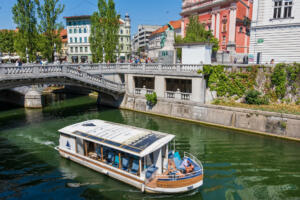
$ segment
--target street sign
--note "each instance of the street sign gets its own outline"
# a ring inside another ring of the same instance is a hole
[[[264,39],[263,38],[259,38],[257,41],[258,44],[260,44],[264,42]]]

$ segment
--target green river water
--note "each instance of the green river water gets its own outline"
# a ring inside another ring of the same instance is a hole
[[[261,136],[234,132],[171,119],[122,110],[107,108],[98,108],[95,103],[96,99],[89,97],[77,97],[61,101],[57,101],[41,110],[26,110],[22,108],[9,109],[7,105],[2,103],[0,107],[0,199],[111,199],[115,200],[122,199],[227,199],[300,199],[300,143]],[[176,147],[180,152],[187,151],[198,157],[204,165],[204,184],[200,189],[185,194],[171,195],[155,195],[143,194],[139,190],[60,157],[54,147],[58,145],[59,134],[57,130],[65,126],[88,119],[100,119],[170,133],[176,135]]]

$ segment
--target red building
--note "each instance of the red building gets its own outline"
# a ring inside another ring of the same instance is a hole
[[[211,30],[216,38],[219,40],[219,52],[229,52],[233,55],[239,60],[245,55],[249,53],[250,31],[250,27],[252,16],[252,8],[253,4],[252,0],[183,0],[182,5],[182,10],[181,14],[182,18],[182,35],[184,35],[184,32],[189,21],[188,18],[191,16],[196,15],[199,17],[199,21],[203,23],[206,26],[207,30]],[[231,59],[232,62],[232,56]]]

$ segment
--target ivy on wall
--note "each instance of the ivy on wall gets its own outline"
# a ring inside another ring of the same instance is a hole
[[[226,97],[230,97],[236,95],[241,98],[245,94],[247,90],[254,87],[257,74],[257,68],[255,67],[248,68],[246,72],[228,72],[226,71],[224,66],[220,65],[214,66],[209,65],[205,65],[203,68],[203,72],[202,71],[198,71],[198,73],[203,73],[205,77],[207,81],[207,85],[212,91],[216,91],[218,96]]]
[[[203,71],[199,70],[198,73],[203,73],[207,82],[207,86],[209,87],[211,91],[216,91],[218,97],[229,97],[236,96],[240,98],[245,96],[252,90],[259,87],[256,83],[258,71],[258,67],[254,65],[247,68],[244,72],[238,71],[226,70],[226,67],[222,65],[210,66],[212,65],[206,65],[203,67]],[[279,98],[283,102],[289,103],[291,100],[284,99],[288,94],[295,95],[299,94],[300,80],[300,63],[288,64],[281,64],[276,65],[274,69],[270,72],[266,73],[263,67],[264,75],[266,80],[264,85],[262,86],[260,91],[262,94],[261,98],[267,99],[271,99],[276,102]]]
[[[290,92],[292,95],[296,95],[299,88],[300,82],[300,65],[299,63],[289,64],[284,64],[280,63],[282,64],[277,64],[271,76],[271,80],[272,86],[276,88],[275,89],[276,95],[278,99],[283,99],[286,95],[288,86],[290,88]]]

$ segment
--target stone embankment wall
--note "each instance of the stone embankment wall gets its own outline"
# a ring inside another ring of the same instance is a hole
[[[237,108],[233,108],[221,106],[209,105],[202,104],[183,101],[175,101],[163,99],[159,99],[156,105],[152,108],[148,106],[145,98],[127,95],[126,94],[120,107],[126,109],[160,115],[168,117],[181,119],[200,123],[210,125],[233,129],[240,131],[256,133],[300,141],[300,116],[294,115],[275,113],[271,112],[259,111]]]

